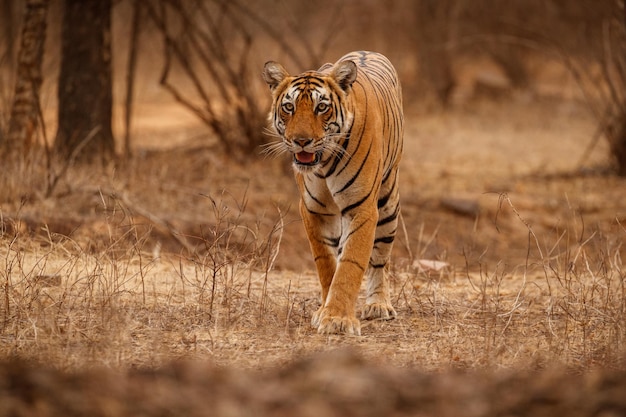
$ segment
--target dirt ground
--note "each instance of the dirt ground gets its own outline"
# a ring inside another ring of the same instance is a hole
[[[401,183],[403,228],[394,251],[392,278],[393,301],[400,316],[395,321],[363,323],[362,337],[318,336],[308,323],[318,304],[318,284],[297,209],[297,192],[286,163],[254,155],[240,162],[222,156],[196,123],[177,114],[174,124],[158,123],[149,109],[138,120],[137,154],[131,166],[117,170],[68,172],[51,197],[26,193],[20,203],[2,205],[1,271],[5,289],[0,337],[0,414],[17,415],[364,415],[625,415],[624,338],[626,334],[625,248],[626,180],[611,175],[605,142],[592,143],[595,123],[580,102],[528,96],[493,101],[474,100],[446,110],[408,109]]]
[[[567,373],[555,370],[538,373],[502,373],[498,375],[444,371],[436,374],[423,373],[418,370],[377,366],[350,352],[334,351],[327,354],[301,359],[283,368],[254,372],[211,366],[205,363],[177,363],[155,370],[130,370],[120,373],[105,369],[86,371],[70,375],[46,367],[36,369],[22,363],[0,364],[0,411],[3,415],[22,416],[123,416],[152,415],[191,416],[428,416],[449,417],[462,415],[471,417],[494,416],[622,416],[626,411],[626,376],[623,371],[593,372],[575,379]]]

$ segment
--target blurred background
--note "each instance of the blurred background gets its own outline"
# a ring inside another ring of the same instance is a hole
[[[333,62],[348,51],[362,49],[381,51],[396,65],[403,82],[407,112],[440,109],[467,104],[477,96],[529,100],[546,95],[583,101],[597,120],[601,135],[609,140],[618,172],[624,175],[624,12],[622,0],[519,0],[504,2],[493,0],[353,0],[337,1],[235,0],[108,0],[103,2],[2,0],[0,18],[0,143],[25,142],[46,143],[59,154],[70,156],[76,144],[62,145],[65,137],[63,124],[75,125],[80,113],[63,117],[57,110],[67,88],[59,89],[60,73],[75,79],[89,71],[88,63],[111,80],[88,89],[76,87],[72,94],[92,95],[104,89],[100,102],[112,101],[112,133],[99,140],[110,143],[88,152],[107,153],[113,142],[116,156],[123,156],[142,146],[173,146],[178,143],[176,134],[141,135],[157,128],[189,126],[198,123],[230,155],[254,152],[262,142],[269,96],[259,74],[265,60],[281,61],[292,73],[317,68],[326,62]],[[12,118],[19,124],[14,103],[25,102],[24,89],[37,97],[44,124],[34,115],[25,137],[8,137]],[[71,50],[88,43],[85,55],[71,55]],[[95,28],[102,36],[88,37],[84,29]],[[84,65],[68,65],[61,71],[65,57],[67,61],[82,61]],[[105,113],[109,105],[86,104]],[[74,135],[86,137],[92,126],[88,126]],[[18,87],[30,78],[35,88]]]
[[[403,86],[406,127],[402,180],[406,257],[424,256],[462,263],[482,261],[487,247],[494,261],[525,262],[529,226],[510,210],[503,216],[503,197],[510,193],[529,218],[549,234],[562,226],[576,232],[588,222],[612,236],[621,236],[623,178],[626,174],[626,34],[623,2],[615,0],[388,0],[302,1],[270,0],[0,0],[0,208],[5,219],[0,232],[55,233],[75,239],[88,250],[117,245],[121,238],[170,251],[201,252],[208,239],[206,230],[227,221],[230,225],[244,223],[272,236],[278,223],[286,233],[277,265],[297,269],[312,266],[296,208],[298,197],[290,172],[288,158],[273,160],[261,154],[262,145],[273,139],[265,134],[271,95],[260,74],[267,60],[280,61],[293,75],[334,61],[351,50],[375,50],[388,56],[399,72]],[[503,234],[505,217],[512,226]]]

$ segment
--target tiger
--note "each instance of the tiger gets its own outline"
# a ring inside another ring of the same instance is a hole
[[[321,307],[312,315],[311,324],[321,334],[361,335],[361,325],[356,316],[356,304],[364,276],[366,276],[366,299],[361,314],[363,320],[381,319],[390,320],[398,316],[391,302],[388,273],[390,257],[397,229],[400,212],[398,176],[399,164],[403,151],[403,110],[401,85],[395,68],[383,54],[367,51],[349,52],[334,64],[325,64],[316,71],[307,71],[295,76],[290,75],[281,64],[271,61],[264,64],[263,77],[271,90],[272,102],[269,116],[270,132],[278,140],[268,143],[266,152],[276,155],[284,153],[291,154],[294,175],[300,195],[299,208],[315,263],[321,288]]]

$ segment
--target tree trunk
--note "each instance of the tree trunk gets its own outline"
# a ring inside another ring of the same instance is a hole
[[[614,139],[612,146],[612,152],[616,160],[618,168],[618,174],[622,177],[626,177],[626,103],[626,99],[622,94],[622,103],[619,103],[621,111],[619,113],[619,127],[617,135]],[[620,50],[622,59],[621,63],[623,64],[624,55],[626,54],[626,8],[622,3],[621,10],[621,34],[622,36],[620,46],[621,46]],[[619,66],[621,72],[622,80],[626,81],[626,70],[623,65]],[[623,82],[622,87],[625,86]]]
[[[622,177],[626,177],[626,104],[623,104],[623,108],[619,112],[615,119],[614,125],[609,127],[607,130],[607,135],[610,145],[610,151],[617,165],[617,174]]]
[[[99,158],[103,161],[110,159],[114,154],[114,142],[111,125],[112,109],[111,29],[111,0],[63,0],[64,12],[62,32],[62,58],[58,89],[59,106],[57,135],[55,141],[55,151],[61,157],[69,161],[73,160],[91,162]]]
[[[18,57],[17,72],[14,95],[10,112],[8,133],[2,144],[2,152],[4,157],[25,157],[35,142],[37,127],[39,126],[40,106],[39,97],[42,80],[42,65],[46,32],[46,20],[49,0],[28,0],[25,5],[26,9],[24,19]]]
[[[15,44],[14,40],[17,34],[15,28],[17,19],[15,19],[15,12],[16,6],[14,0],[0,0],[0,24],[1,32],[0,36],[3,36],[4,40],[4,44],[0,46],[2,49],[2,54],[0,54],[0,60],[5,60],[12,63],[14,56],[14,50]],[[3,61],[2,64],[6,65]]]
[[[139,43],[139,36],[141,28],[142,16],[142,11],[141,0],[133,0],[133,6],[131,28],[130,28],[128,60],[126,78],[126,89],[124,129],[125,130],[124,139],[124,157],[128,160],[131,156],[131,126],[133,103],[133,99],[137,62],[137,58]]]

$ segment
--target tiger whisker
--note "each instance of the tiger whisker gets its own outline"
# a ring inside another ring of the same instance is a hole
[[[271,137],[278,138],[282,138],[274,129],[268,128],[263,128],[263,133],[268,136]]]
[[[335,140],[331,140],[326,143],[326,148],[330,151],[332,156],[338,156],[342,157],[346,156],[349,160],[352,156],[349,152]],[[326,136],[326,138],[335,139],[343,139],[348,135],[344,133],[336,133],[334,134],[330,134]]]
[[[266,157],[276,158],[280,155],[289,151],[286,146],[282,140],[276,141],[261,145],[261,153],[266,155]]]
[[[343,148],[341,147],[337,147],[335,148],[331,148],[332,155],[334,156],[338,156],[342,158],[345,157],[348,159],[352,159],[352,155]]]

